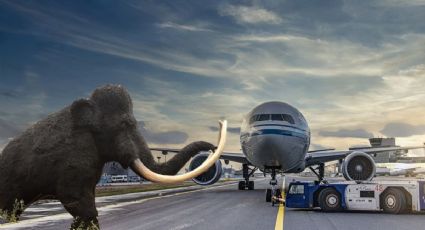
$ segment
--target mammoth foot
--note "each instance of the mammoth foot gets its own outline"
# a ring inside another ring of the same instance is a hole
[[[16,222],[19,220],[20,216],[24,210],[25,209],[25,205],[23,200],[21,200],[15,199],[14,203],[10,205],[7,206],[9,207],[2,209],[0,209],[0,224],[4,222],[6,222],[11,223]]]
[[[75,217],[70,229],[73,230],[100,230],[99,222],[98,222],[97,218],[93,218],[87,219],[88,218]]]

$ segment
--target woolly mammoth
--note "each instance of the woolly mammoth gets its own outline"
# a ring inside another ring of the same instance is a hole
[[[110,161],[117,161],[125,168],[130,167],[139,175],[151,181],[166,183],[180,182],[197,176],[201,174],[214,164],[219,157],[223,149],[226,136],[226,121],[220,123],[219,145],[216,149],[212,144],[200,141],[191,143],[185,147],[168,162],[160,164],[155,161],[147,145],[138,130],[137,123],[133,115],[131,98],[126,90],[120,86],[108,85],[97,89],[93,92],[90,98],[77,100],[67,107],[55,113],[40,121],[10,142],[4,149],[0,156],[0,208],[4,216],[14,215],[18,217],[26,206],[40,199],[47,198],[58,199],[69,213],[74,217],[73,227],[83,227],[91,223],[97,224],[97,211],[95,205],[95,187],[101,176],[103,165]],[[201,151],[215,150],[199,168],[182,175],[175,175],[192,157]],[[16,211],[17,202],[22,207]]]

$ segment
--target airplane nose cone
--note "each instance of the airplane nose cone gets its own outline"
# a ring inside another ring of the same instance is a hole
[[[252,153],[251,157],[255,160],[254,164],[259,165],[266,167],[274,167],[278,166],[285,172],[298,172],[304,169],[304,159],[307,146],[306,140],[302,138],[298,137],[275,135],[268,135],[264,136],[256,137],[255,140],[251,140],[252,144],[250,149]]]

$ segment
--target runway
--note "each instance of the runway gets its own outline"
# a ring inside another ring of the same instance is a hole
[[[425,215],[419,214],[394,215],[370,212],[355,212],[325,213],[318,211],[290,209],[285,207],[282,219],[277,219],[279,207],[272,207],[270,203],[265,203],[265,189],[268,185],[268,180],[261,179],[256,182],[254,191],[237,191],[237,184],[224,185],[198,190],[181,192],[160,197],[156,196],[149,198],[106,203],[98,206],[100,217],[101,229],[156,229],[176,230],[185,229],[203,229],[207,230],[218,229],[275,229],[277,223],[283,219],[283,229],[293,230],[304,229],[320,229],[377,230],[422,229],[425,224]],[[19,223],[0,227],[6,229],[68,229],[72,220],[70,215],[56,210],[55,214],[40,218],[34,217],[26,219]],[[287,177],[287,181],[292,179]]]

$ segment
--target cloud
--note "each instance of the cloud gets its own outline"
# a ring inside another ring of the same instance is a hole
[[[395,121],[422,124],[421,118],[425,107],[425,75],[423,46],[425,39],[424,28],[425,14],[420,0],[408,1],[391,0],[387,1],[329,1],[323,2],[283,1],[255,2],[253,6],[222,3],[217,10],[217,2],[190,3],[177,5],[164,2],[123,3],[119,2],[102,3],[102,14],[97,13],[98,7],[86,7],[86,3],[63,4],[59,2],[47,6],[23,1],[0,2],[0,14],[9,19],[0,22],[0,29],[5,42],[0,44],[5,63],[3,71],[1,91],[17,92],[18,99],[0,93],[0,103],[4,109],[0,112],[1,119],[14,121],[22,126],[35,120],[38,114],[55,111],[85,92],[90,92],[96,85],[110,82],[126,84],[132,93],[136,118],[145,121],[151,133],[161,133],[170,130],[179,130],[189,135],[187,142],[195,138],[215,140],[209,126],[215,125],[216,120],[224,117],[234,124],[242,119],[242,115],[261,102],[273,100],[286,101],[301,110],[308,120],[314,135],[318,134],[316,130],[339,130],[342,123],[346,127],[367,127],[369,132],[378,133],[388,122]],[[344,147],[363,141],[357,138],[337,138],[318,136],[314,142],[326,146]],[[35,87],[22,87],[22,79],[26,69],[40,75],[40,89],[28,92]],[[228,147],[239,144],[238,135],[229,135]],[[74,93],[63,94],[64,89]]]
[[[4,140],[0,139],[0,155],[1,153],[8,143],[9,140]]]
[[[219,14],[223,16],[232,16],[238,23],[245,24],[278,24],[282,22],[282,19],[278,15],[271,11],[254,6],[252,7],[244,6],[226,5],[219,8]]]
[[[171,131],[159,132],[153,131],[148,128],[146,128],[145,124],[143,121],[139,121],[139,127],[142,134],[145,139],[148,143],[161,144],[181,144],[185,142],[188,138],[188,134],[184,132],[180,131]]]
[[[391,137],[407,137],[415,135],[424,135],[425,133],[425,125],[413,125],[405,123],[399,122],[392,122],[394,123],[389,123],[385,125],[385,126],[380,132],[385,135]]]
[[[0,118],[0,139],[6,139],[14,137],[22,131],[22,129],[13,123],[14,122],[4,120]]]
[[[212,30],[205,28],[204,28],[200,26],[191,25],[179,24],[171,22],[165,22],[158,24],[158,27],[163,28],[170,28],[180,30],[196,32],[204,31],[212,31]]]
[[[407,0],[409,1],[403,0],[386,0],[384,1],[378,1],[375,3],[379,6],[401,7],[410,6],[414,6],[416,7],[421,6],[425,6],[425,1],[423,0]]]
[[[317,144],[314,143],[310,144],[309,152],[310,151],[314,151],[319,150],[328,149],[328,148],[320,144]]]
[[[16,98],[17,96],[17,94],[13,92],[9,91],[2,91],[4,92],[0,92],[0,96],[11,98]]]
[[[240,132],[241,128],[239,127],[228,127],[227,131],[230,133],[236,134],[240,134]],[[209,126],[211,127],[207,127],[212,131],[215,131],[213,132],[219,131],[219,128],[214,126]]]
[[[348,137],[355,138],[369,138],[373,137],[373,134],[363,129],[356,129],[352,130],[346,129],[340,129],[342,130],[332,131],[319,131],[319,135],[323,136],[324,137],[340,137],[344,138]]]

